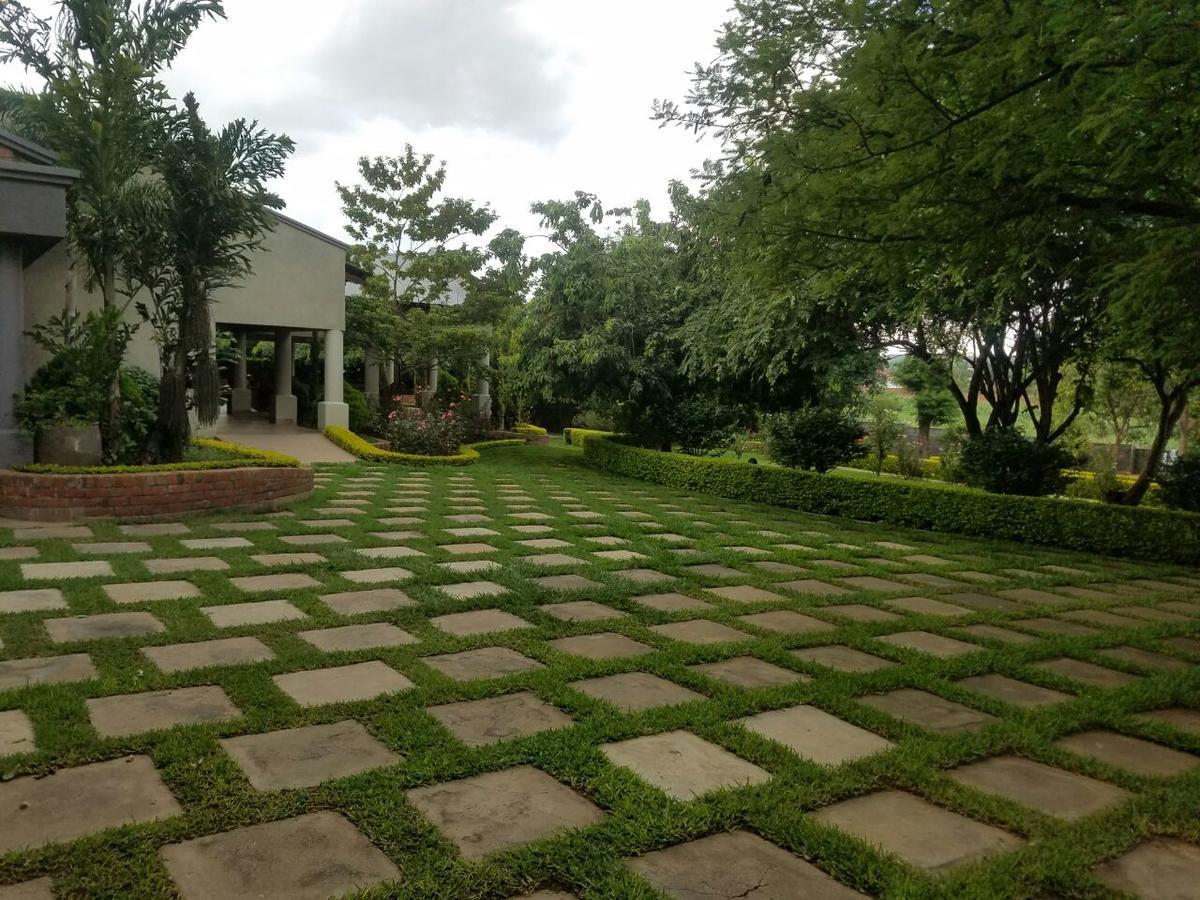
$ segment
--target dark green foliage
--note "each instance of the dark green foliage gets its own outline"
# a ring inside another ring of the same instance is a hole
[[[789,372],[823,361],[831,346],[891,347],[967,376],[941,383],[951,391],[968,433],[1011,429],[1024,419],[1042,445],[1062,440],[1089,399],[1093,364],[1103,356],[1133,363],[1161,400],[1151,464],[1125,500],[1139,502],[1190,393],[1200,386],[1200,317],[1178,313],[1193,308],[1200,271],[1200,196],[1193,188],[1200,180],[1199,130],[1200,42],[1195,0],[1132,0],[1128,3],[943,0],[939,2],[746,0],[735,4],[713,55],[697,66],[686,107],[660,103],[658,117],[716,137],[723,159],[705,167],[702,220],[714,253],[727,256],[728,286],[706,309],[699,338],[715,347],[715,358],[755,356],[759,372]]]
[[[738,434],[742,411],[710,397],[699,396],[686,399],[679,403],[669,412],[667,425],[682,452],[689,455],[704,456],[720,452],[730,447]]]
[[[19,415],[23,428],[34,434],[47,424],[74,423],[99,423],[103,434],[117,427],[120,421],[111,416],[108,386],[116,380],[120,365],[134,329],[122,320],[119,310],[110,307],[84,315],[68,310],[31,329],[28,335],[52,357],[33,377],[21,402]],[[114,461],[119,434],[105,438],[106,461]]]
[[[1162,498],[1167,507],[1200,513],[1200,452],[1192,451],[1163,466],[1160,470],[1158,478]]]
[[[996,493],[1042,496],[1063,493],[1069,480],[1062,471],[1075,463],[1071,455],[1058,446],[1037,443],[1012,430],[987,431],[966,441],[960,452],[956,472],[957,479],[968,485]]]
[[[343,387],[343,397],[349,408],[349,429],[357,434],[367,433],[370,429],[371,415],[364,392],[347,382]]]
[[[543,275],[534,297],[522,312],[513,337],[517,391],[531,406],[540,401],[566,403],[600,417],[643,446],[670,447],[679,439],[675,424],[687,426],[691,442],[696,429],[675,414],[684,401],[711,395],[712,384],[701,376],[694,381],[684,370],[685,344],[681,331],[690,309],[688,257],[680,248],[688,240],[675,215],[668,223],[654,220],[645,201],[630,209],[605,210],[594,195],[578,192],[574,200],[538,203],[532,208],[560,250],[538,260]],[[616,227],[606,234],[595,227],[607,217],[616,220]]]
[[[144,369],[133,367],[121,370],[120,380],[122,404],[121,431],[116,451],[115,465],[132,466],[150,464],[157,461],[157,451],[154,440],[160,387],[158,378]]]
[[[806,406],[792,412],[774,414],[765,418],[766,448],[771,458],[782,465],[794,468],[824,472],[864,455],[865,449],[861,444],[866,430],[843,410],[821,406]]]
[[[18,410],[21,426],[34,435],[44,427],[61,424],[95,424],[99,422],[101,400],[105,393],[81,364],[79,351],[68,351],[51,359],[36,371],[27,386]]]
[[[1060,499],[1013,496],[911,482],[866,480],[720,460],[695,458],[637,448],[597,436],[584,440],[584,457],[590,464],[605,471],[696,492],[787,507],[806,512],[916,528],[1050,546],[1095,553],[1194,564],[1200,563],[1200,515]]]

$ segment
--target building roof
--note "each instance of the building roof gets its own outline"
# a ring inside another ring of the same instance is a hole
[[[41,165],[52,166],[56,165],[58,161],[58,154],[11,131],[0,127],[0,147],[4,147],[10,150],[24,161]]]
[[[270,210],[271,215],[281,222],[307,234],[345,251],[350,250],[350,245],[340,240],[275,210]]]

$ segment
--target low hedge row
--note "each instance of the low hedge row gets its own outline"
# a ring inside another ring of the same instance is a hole
[[[1097,479],[1097,474],[1091,471],[1075,469],[1065,469],[1062,473],[1068,480],[1068,495],[1092,498],[1087,486]],[[920,460],[921,477],[930,480],[950,481],[950,474],[940,457],[932,456]],[[894,454],[889,454],[883,459],[881,473],[900,475],[899,457]],[[870,471],[874,471],[873,459],[860,458],[846,463],[844,467]],[[1135,475],[1118,474],[1115,480],[1118,487],[1129,488],[1137,480]],[[1157,495],[1159,488],[1157,483],[1152,483],[1148,498]]]
[[[301,466],[299,460],[286,454],[249,447],[211,438],[195,438],[191,443],[198,448],[218,451],[228,455],[226,459],[197,460],[141,466],[66,466],[50,464],[31,464],[13,467],[16,471],[33,474],[82,475],[111,475],[242,468],[293,468]]]
[[[333,443],[360,459],[377,462],[412,465],[459,466],[470,465],[479,459],[479,450],[505,446],[523,446],[525,442],[519,439],[493,440],[480,442],[462,447],[458,454],[434,456],[400,453],[380,448],[345,428],[338,426],[330,426],[325,429],[324,434]]]
[[[783,468],[759,466],[727,460],[691,457],[632,447],[610,438],[588,436],[583,442],[585,461],[604,471],[689,490],[742,500],[773,504],[817,514],[888,523],[893,525],[1066,548],[1074,550],[1195,565],[1200,562],[1200,514],[1116,506],[1082,501],[991,494],[973,490],[949,491],[915,482],[853,479]]]
[[[563,433],[565,443],[569,445],[582,446],[586,438],[591,437],[602,437],[613,436],[612,432],[591,429],[577,428],[564,428]]]
[[[513,430],[517,433],[535,436],[544,436],[548,434],[546,428],[529,423],[518,423]]]

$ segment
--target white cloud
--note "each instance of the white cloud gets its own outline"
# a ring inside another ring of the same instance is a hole
[[[278,190],[288,202],[288,214],[337,235],[343,234],[334,181],[353,181],[358,156],[398,154],[407,142],[448,162],[450,192],[492,204],[504,225],[535,233],[538,227],[527,206],[538,199],[570,196],[577,188],[597,192],[611,206],[645,197],[663,212],[668,179],[683,178],[715,149],[678,130],[662,130],[650,118],[653,99],[682,97],[693,62],[712,58],[715,30],[726,17],[727,0],[341,0],[226,0],[228,20],[202,25],[166,79],[174,93],[194,90],[210,123],[245,115],[297,139],[298,149]],[[18,79],[20,72],[0,66],[0,83]]]

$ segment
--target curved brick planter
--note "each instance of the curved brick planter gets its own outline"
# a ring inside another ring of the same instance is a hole
[[[0,470],[0,517],[40,521],[64,521],[93,518],[146,519],[197,511],[224,510],[257,511],[273,509],[307,498],[313,491],[313,471],[308,468],[252,468],[213,469],[102,475],[67,475],[37,474]]]

